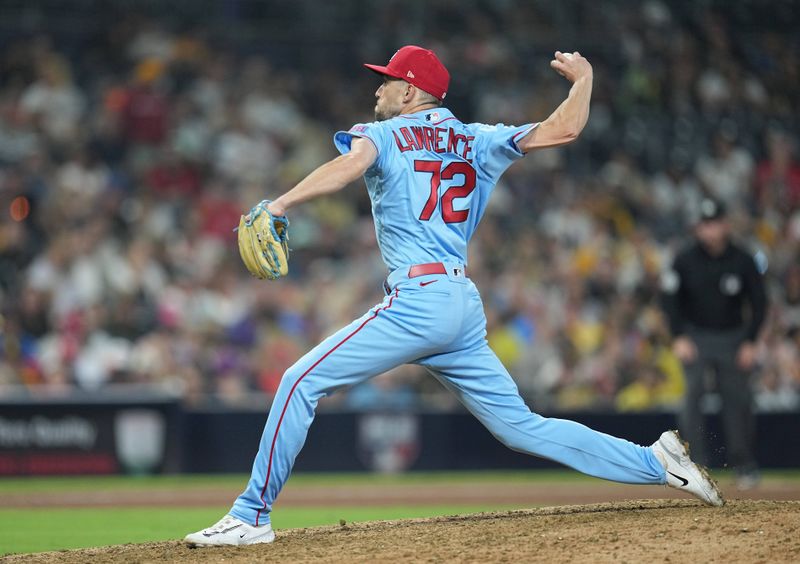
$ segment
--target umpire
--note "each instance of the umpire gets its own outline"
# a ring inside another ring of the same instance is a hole
[[[757,486],[759,475],[753,450],[755,430],[750,379],[755,361],[756,341],[764,320],[767,301],[763,276],[751,255],[731,240],[729,224],[722,204],[712,199],[703,199],[700,205],[700,218],[694,228],[695,240],[675,258],[672,269],[662,279],[663,303],[673,337],[673,350],[684,366],[687,388],[684,406],[679,416],[680,431],[691,444],[693,457],[701,463],[708,463],[701,401],[706,389],[707,374],[713,374],[722,402],[722,419],[728,455],[727,462],[736,469],[738,488],[747,489]]]

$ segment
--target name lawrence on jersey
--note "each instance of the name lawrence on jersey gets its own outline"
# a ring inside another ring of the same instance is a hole
[[[472,144],[476,137],[458,133],[451,127],[446,128],[426,126],[408,126],[392,132],[396,145],[401,152],[412,151],[426,151],[438,153],[451,153],[459,156],[471,164],[473,160],[472,153],[473,149]]]

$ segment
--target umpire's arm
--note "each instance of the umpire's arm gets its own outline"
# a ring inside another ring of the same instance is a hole
[[[279,217],[285,215],[286,211],[298,204],[320,196],[332,193],[340,190],[363,175],[375,161],[378,155],[377,150],[370,140],[362,138],[353,138],[350,151],[318,167],[293,188],[269,204],[269,212]]]
[[[685,335],[685,326],[686,324],[682,309],[683,294],[685,290],[682,283],[681,276],[681,266],[679,257],[673,264],[670,269],[662,274],[661,285],[661,293],[660,297],[661,307],[666,316],[670,332],[673,338],[678,338]]]
[[[746,339],[750,342],[757,341],[766,316],[767,300],[764,278],[763,274],[759,270],[752,257],[748,257],[745,270],[744,279],[744,289],[748,299],[750,307],[750,315],[747,327]]]
[[[759,271],[752,257],[746,256],[744,270],[744,289],[750,308],[749,321],[746,328],[745,340],[741,344],[737,352],[736,359],[738,367],[745,371],[752,370],[756,360],[756,343],[766,315],[767,299],[763,275]]]
[[[573,83],[568,96],[551,115],[517,143],[523,153],[536,149],[561,146],[570,143],[576,139],[583,129],[588,119],[592,88],[593,72],[592,68],[588,61],[577,52],[567,56],[557,50],[554,60],[550,63],[552,68]]]
[[[667,320],[672,340],[672,348],[675,355],[684,363],[691,362],[697,357],[697,347],[686,333],[687,320],[684,312],[684,306],[687,300],[686,289],[684,282],[685,276],[685,255],[680,254],[675,259],[670,269],[664,272],[661,279],[661,306]]]

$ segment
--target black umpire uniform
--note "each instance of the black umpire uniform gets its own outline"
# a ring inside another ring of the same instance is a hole
[[[727,462],[737,470],[740,487],[753,487],[759,478],[753,449],[755,432],[752,391],[750,381],[756,341],[764,320],[767,302],[763,275],[752,256],[731,240],[723,206],[714,200],[706,199],[701,202],[700,219],[695,228],[695,240],[676,256],[671,270],[662,279],[663,303],[673,337],[674,349],[683,362],[687,387],[685,401],[679,420],[682,435],[690,442],[694,459],[708,464],[701,401],[706,390],[707,375],[713,374],[722,402],[722,418],[727,450]]]

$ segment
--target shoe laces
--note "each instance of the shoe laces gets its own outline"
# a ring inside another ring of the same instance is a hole
[[[211,527],[203,531],[209,534],[213,534],[220,533],[229,528],[237,524],[237,520],[231,516],[227,515]]]

